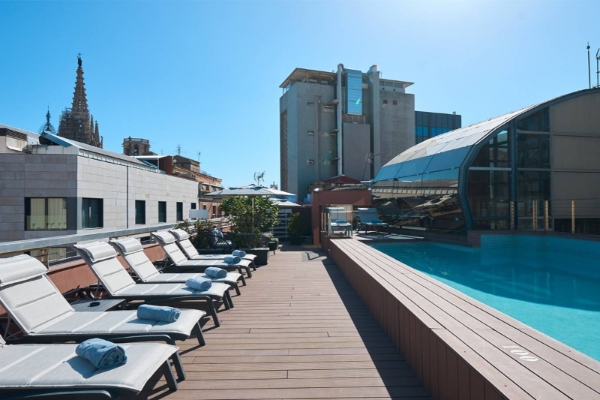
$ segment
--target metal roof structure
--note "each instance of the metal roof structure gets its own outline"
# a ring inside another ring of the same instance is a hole
[[[517,118],[532,114],[545,107],[579,96],[599,91],[599,89],[586,89],[565,95],[492,118],[430,138],[412,147],[395,157],[382,167],[373,182],[406,179],[410,181],[410,177],[441,171],[445,171],[460,167],[466,159],[472,148],[486,141],[497,132],[505,128]]]
[[[45,139],[56,145],[59,145],[65,147],[74,147],[85,152],[96,154],[100,156],[108,157],[145,168],[151,169],[145,163],[130,156],[125,155],[105,150],[101,148],[61,137],[44,131],[40,136],[41,142]]]

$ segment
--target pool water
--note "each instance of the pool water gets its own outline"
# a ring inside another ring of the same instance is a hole
[[[570,252],[559,246],[511,246],[490,244],[477,249],[426,242],[406,244],[369,244],[374,248],[546,334],[600,361],[600,263],[595,251]]]

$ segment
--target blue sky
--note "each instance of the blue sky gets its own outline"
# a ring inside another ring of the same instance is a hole
[[[77,52],[82,54],[89,108],[99,123],[105,149],[121,152],[123,139],[130,136],[150,139],[152,150],[159,154],[175,154],[179,145],[183,156],[197,159],[199,151],[203,170],[222,179],[226,187],[252,183],[254,172],[265,172],[265,183],[279,182],[279,86],[295,67],[332,71],[342,62],[346,67],[366,71],[375,63],[385,78],[415,82],[407,91],[416,95],[416,110],[461,114],[466,125],[588,86],[586,43],[592,46],[592,85],[596,83],[596,51],[600,46],[600,30],[597,26],[600,4],[597,0],[465,1],[294,1],[39,1],[0,1],[0,123],[35,131],[43,124],[48,105],[56,128],[60,112],[71,105],[77,65]]]

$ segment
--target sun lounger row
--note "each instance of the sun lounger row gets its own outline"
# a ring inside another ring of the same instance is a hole
[[[0,259],[0,302],[23,335],[22,341],[39,344],[9,345],[0,336],[0,353],[3,360],[11,360],[0,367],[0,399],[44,396],[51,395],[57,398],[72,396],[84,398],[90,396],[110,398],[133,395],[140,391],[151,376],[160,370],[171,390],[177,390],[177,383],[171,369],[171,363],[181,380],[185,379],[185,373],[175,346],[175,340],[184,340],[195,334],[200,345],[205,344],[200,322],[207,312],[193,309],[176,310],[178,317],[175,322],[164,322],[141,318],[136,310],[102,311],[75,311],[48,277],[46,267],[37,260],[26,255]],[[181,260],[181,243],[192,256],[195,251],[184,231],[172,233],[164,231],[153,234],[177,267],[190,272],[161,273],[146,256],[139,241],[131,238],[75,245],[78,252],[97,277],[103,289],[112,297],[127,301],[140,300],[146,303],[170,303],[184,301],[186,305],[198,302],[206,303],[216,326],[220,325],[215,302],[222,302],[226,309],[234,306],[229,292],[230,288],[240,294],[238,280],[245,284],[242,268],[250,278],[253,256],[236,263],[226,263],[222,256],[202,260],[203,256],[196,253],[197,260]],[[147,341],[163,341],[168,344],[146,343],[124,344],[127,363],[108,370],[102,370],[76,354],[76,344],[59,345],[42,343],[73,341],[78,343],[92,338],[100,338],[116,342]],[[188,279],[210,279],[208,290],[196,290],[186,285]],[[205,269],[215,266],[224,266],[231,271],[219,271],[220,278],[209,277]],[[132,273],[128,272],[117,259],[117,254],[121,255]]]

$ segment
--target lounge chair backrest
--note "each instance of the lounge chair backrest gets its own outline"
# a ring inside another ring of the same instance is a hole
[[[189,239],[189,234],[181,229],[173,229],[169,231],[176,239],[180,247],[189,259],[194,258],[194,257],[200,255]]]
[[[170,232],[166,231],[157,231],[152,234],[157,241],[161,246],[167,255],[176,266],[184,262],[189,260],[183,253],[179,247],[176,243],[176,239]]]
[[[333,222],[340,221],[342,222],[347,222],[346,209],[342,207],[327,207],[326,211],[329,211],[332,223]]]
[[[121,255],[129,266],[141,280],[144,282],[156,275],[161,274],[158,270],[148,258],[144,252],[141,244],[138,239],[132,238],[125,238],[121,239],[114,239],[109,242]]]
[[[117,254],[114,248],[105,242],[94,242],[87,244],[78,244],[74,246],[79,253],[106,289],[111,295],[115,295],[122,290],[128,287],[135,285],[135,282],[117,258]]]
[[[359,216],[361,222],[366,223],[379,219],[379,215],[377,209],[375,208],[358,208]]]
[[[75,312],[46,274],[48,269],[36,259],[27,255],[20,255],[12,257],[0,259],[0,302],[23,332],[27,334],[34,332],[46,323],[65,315]]]

